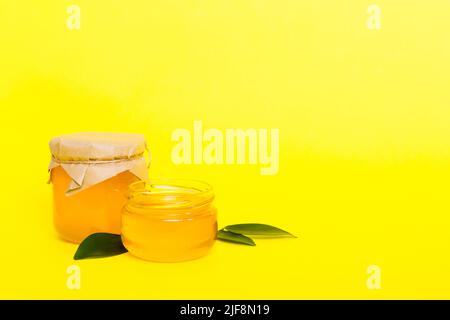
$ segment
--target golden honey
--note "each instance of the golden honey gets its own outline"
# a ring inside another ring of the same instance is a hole
[[[128,200],[123,210],[122,221],[122,239],[125,246],[132,255],[147,260],[161,262],[175,262],[195,259],[207,254],[215,241],[217,230],[217,211],[213,204],[214,194],[211,186],[202,182],[190,180],[154,180],[149,183],[142,181],[133,183],[129,189]]]
[[[78,243],[92,233],[101,232],[120,234],[121,230],[121,211],[127,200],[126,195],[129,184],[138,180],[137,177],[129,172],[123,172],[115,176],[74,195],[66,195],[66,191],[71,179],[61,166],[52,170],[51,175],[53,186],[54,222],[55,227],[60,237],[67,241]]]

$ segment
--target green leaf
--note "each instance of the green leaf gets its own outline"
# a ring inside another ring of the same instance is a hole
[[[77,250],[74,256],[74,260],[78,260],[92,258],[98,258],[119,255],[123,253],[127,252],[127,249],[123,246],[121,236],[116,234],[104,233],[95,233],[90,235],[82,241]]]
[[[237,243],[247,245],[254,246],[256,245],[254,241],[252,239],[241,234],[236,233],[229,231],[227,231],[222,229],[218,231],[217,235],[217,239],[229,242]]]
[[[296,236],[288,232],[283,230],[276,227],[265,224],[251,223],[244,224],[236,224],[227,226],[222,229],[236,233],[248,235],[258,235],[270,237],[292,237],[296,238]]]

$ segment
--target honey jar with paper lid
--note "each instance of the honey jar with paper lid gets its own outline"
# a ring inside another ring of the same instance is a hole
[[[52,139],[49,144],[52,157],[49,167],[50,175],[50,181],[53,186],[54,224],[57,232],[62,239],[72,242],[79,243],[90,234],[98,232],[121,234],[121,211],[126,201],[128,186],[134,182],[148,179],[147,172],[148,165],[145,157],[146,145],[145,138],[142,134],[120,133],[105,133],[85,132],[60,136]]]

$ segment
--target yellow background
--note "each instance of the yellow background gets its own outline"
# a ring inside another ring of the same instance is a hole
[[[450,70],[450,1],[376,1],[382,11],[381,30],[369,30],[366,25],[369,1],[260,0],[48,1],[0,1],[0,92],[2,149],[1,166],[0,298],[276,298],[450,298],[449,258],[450,104],[449,78]],[[150,176],[195,178],[209,181],[216,189],[221,225],[243,222],[263,222],[282,227],[298,235],[298,239],[258,240],[256,248],[217,242],[210,255],[197,261],[175,264],[146,263],[128,255],[110,258],[75,262],[81,269],[81,290],[66,289],[67,270],[77,246],[57,240],[52,227],[51,186],[46,184],[49,155],[47,144],[51,136],[87,130],[140,132],[146,135],[153,158]],[[261,176],[257,165],[174,165],[170,158],[172,130],[192,127],[194,120],[201,120],[206,128],[280,128],[280,169],[277,176]],[[81,30],[68,30],[66,6],[74,3],[81,7]],[[368,265],[380,266],[382,290],[368,290],[366,283]]]

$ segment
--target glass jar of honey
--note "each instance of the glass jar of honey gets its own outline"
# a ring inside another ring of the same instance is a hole
[[[147,260],[159,262],[176,262],[196,259],[206,254],[212,246],[215,240],[217,231],[217,211],[213,204],[214,194],[211,186],[203,182],[191,180],[177,180],[168,179],[164,180],[139,181],[130,185],[127,203],[124,207],[122,217],[122,240],[124,245],[132,255]]]
[[[147,163],[144,156],[146,145],[144,136],[139,134],[119,133],[94,133],[90,132],[72,134],[56,137],[49,142],[52,158],[49,168],[50,172],[50,181],[53,185],[54,224],[57,232],[62,239],[72,242],[78,243],[92,233],[101,232],[120,234],[121,230],[121,210],[126,202],[128,186],[134,182],[147,179]]]

